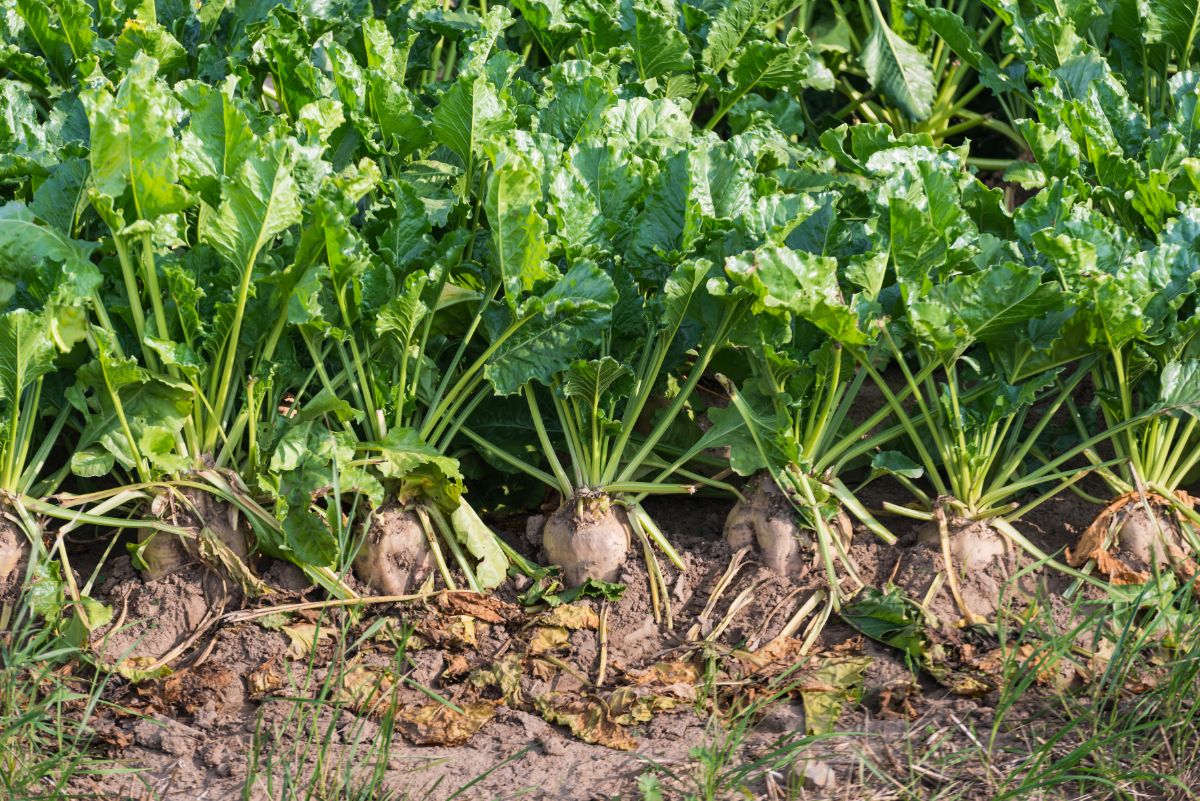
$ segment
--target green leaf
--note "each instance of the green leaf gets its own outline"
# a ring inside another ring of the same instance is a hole
[[[47,374],[53,370],[56,350],[41,316],[24,309],[17,309],[0,315],[0,400],[6,400],[11,404],[18,404],[25,390],[39,377]]]
[[[899,451],[884,451],[873,455],[871,462],[871,468],[873,472],[900,476],[911,479],[917,479],[922,477],[924,473],[923,467]]]
[[[129,18],[115,44],[114,53],[116,62],[121,68],[129,69],[139,53],[143,53],[157,61],[164,75],[171,78],[188,67],[188,54],[184,48],[166,28],[156,22]]]
[[[1161,385],[1159,400],[1160,405],[1171,409],[1173,414],[1185,413],[1200,419],[1200,360],[1191,359],[1186,361],[1172,361],[1163,368],[1160,379]]]
[[[574,362],[567,370],[563,384],[563,392],[568,397],[577,398],[585,402],[589,408],[603,398],[610,387],[624,378],[631,377],[632,373],[627,367],[609,356],[596,360]]]
[[[385,439],[371,447],[378,451],[383,460],[379,467],[380,473],[387,477],[404,478],[419,467],[434,466],[447,480],[459,480],[461,476],[457,460],[439,453],[436,449],[422,441],[418,433],[411,428],[397,427],[390,430]]]
[[[674,72],[690,71],[693,60],[689,51],[687,39],[674,21],[658,10],[648,7],[640,0],[635,0],[632,6],[633,17],[629,31],[629,40],[633,48],[635,63],[642,81]]]
[[[38,559],[34,565],[30,585],[27,594],[29,607],[47,621],[54,622],[60,620],[65,606],[66,584],[62,578],[60,561],[51,559]],[[25,536],[23,532],[17,536]]]
[[[223,183],[220,205],[213,213],[202,218],[201,239],[212,247],[240,272],[251,270],[261,250],[289,227],[300,222],[301,212],[299,192],[291,172],[290,157],[286,144],[278,142],[263,147],[259,155],[246,159],[235,172],[233,181]]]
[[[795,465],[799,457],[799,447],[792,436],[792,422],[781,398],[764,396],[749,385],[739,390],[725,376],[717,376],[731,396],[731,405],[724,409],[709,409],[709,415],[716,427],[727,433],[724,442],[730,449],[730,467],[740,475],[752,475],[762,469],[778,471]],[[737,425],[732,415],[740,416],[745,428]]]
[[[490,177],[485,208],[492,235],[492,254],[505,288],[505,300],[514,309],[526,293],[543,280],[557,278],[557,271],[547,261],[546,222],[536,208],[541,196],[541,177],[534,169],[515,153],[509,153],[497,163]]]
[[[787,14],[797,3],[791,0],[732,0],[722,6],[710,26],[702,56],[704,64],[714,72],[719,72],[734,60],[748,40],[753,40],[765,30],[767,24]]]
[[[451,514],[450,521],[458,539],[478,561],[474,568],[479,583],[485,589],[493,589],[504,582],[509,562],[504,552],[496,540],[497,535],[483,523],[469,503],[463,502]]]
[[[326,388],[322,388],[314,397],[303,404],[298,415],[294,418],[296,422],[304,422],[318,420],[326,416],[330,416],[338,422],[360,421],[363,415],[361,411],[353,408],[346,400],[338,397]]]
[[[884,18],[877,2],[872,0],[874,23],[872,30],[865,43],[860,57],[872,86],[880,91],[907,116],[914,121],[924,120],[930,112],[934,94],[933,74],[926,55],[904,40],[891,29]]]
[[[109,198],[119,206],[127,191],[135,218],[152,221],[163,215],[181,210],[189,204],[188,194],[179,183],[179,140],[175,129],[182,113],[179,103],[158,75],[159,63],[139,52],[114,95],[102,88],[85,91],[80,98],[87,110],[91,129],[90,157],[95,191]]]
[[[483,154],[483,144],[498,138],[513,127],[512,114],[494,86],[485,74],[474,77],[463,75],[443,94],[432,115],[432,127],[437,139],[459,157],[466,166],[472,164],[474,157]]]
[[[798,29],[794,28],[789,32],[786,43],[774,41],[754,41],[748,44],[729,73],[730,88],[726,94],[728,98],[739,98],[756,89],[765,88],[785,88],[794,91],[802,87],[809,87],[822,90],[832,89],[834,85],[833,75],[824,64],[806,36]]]
[[[927,6],[922,2],[915,2],[907,6],[931,28],[961,60],[976,70],[980,83],[993,92],[999,94],[1021,88],[1010,76],[1001,71],[1000,67],[980,45],[975,32],[969,28],[960,16],[949,9]]]
[[[428,237],[431,226],[420,197],[412,185],[406,181],[398,181],[395,185],[393,207],[389,223],[379,241],[380,255],[397,268],[404,271],[410,263],[427,253],[430,247]]]
[[[32,273],[40,269],[42,260],[46,260],[88,267],[90,254],[96,247],[95,243],[73,240],[57,228],[38,224],[30,210],[16,200],[0,207],[0,257],[8,268]]]
[[[37,217],[53,227],[67,237],[74,236],[77,218],[86,202],[86,184],[89,173],[89,163],[81,158],[72,158],[64,161],[54,168],[49,178],[38,187],[29,208]],[[85,247],[90,250],[90,244]]]
[[[256,137],[250,125],[246,111],[236,99],[215,88],[205,87],[199,97],[190,99],[191,104],[188,124],[181,137],[181,169],[209,204],[215,207],[219,203],[221,179],[235,176],[243,163],[254,156]]]
[[[79,450],[72,454],[70,462],[72,473],[78,476],[86,478],[93,478],[107,476],[112,472],[115,462],[114,456],[109,452],[98,446],[93,446],[85,449]]]
[[[946,284],[933,287],[926,296],[910,305],[910,321],[916,333],[943,351],[960,351],[974,341],[995,342],[1023,335],[1029,321],[1058,307],[1062,298],[1056,285],[1044,283],[1040,269],[1009,263],[992,266],[978,273],[956,277]]]
[[[570,61],[552,66],[549,79],[552,95],[540,112],[539,119],[539,129],[555,137],[566,145],[570,145],[600,131],[600,124],[604,111],[617,100],[610,79],[599,72],[587,62]]]
[[[37,55],[25,52],[15,45],[4,43],[0,45],[0,70],[6,70],[21,81],[44,89],[50,86],[52,80],[46,60]]]
[[[289,503],[288,511],[282,522],[285,550],[280,554],[300,565],[323,566],[334,566],[338,556],[338,542],[323,520],[301,503]],[[303,498],[299,497],[292,500],[303,502]]]
[[[190,389],[151,376],[139,367],[133,359],[119,359],[113,352],[102,331],[94,330],[97,346],[97,360],[78,371],[78,381],[81,386],[99,388],[96,394],[97,411],[86,415],[86,423],[79,437],[79,447],[87,450],[98,444],[126,469],[134,468],[144,442],[155,447],[155,465],[176,465],[162,435],[163,430],[172,436],[181,430],[192,409],[192,393]],[[94,469],[95,463],[90,460],[78,465],[85,470]],[[121,419],[122,413],[133,438],[131,443]],[[114,394],[120,403],[120,414],[113,398]],[[159,469],[174,473],[174,466]],[[159,430],[147,436],[147,429]]]
[[[92,29],[91,9],[85,0],[16,0],[16,10],[27,24],[27,30],[60,79],[68,84],[73,74],[73,67],[77,60],[87,58],[96,39]]]
[[[665,150],[674,150],[692,137],[692,127],[688,116],[678,102],[670,99],[650,99],[643,96],[620,100],[604,112],[604,127],[610,143],[625,151],[626,156],[630,153],[655,154]]]
[[[149,461],[151,465],[164,474],[178,474],[188,469],[191,463],[187,457],[179,454],[176,449],[175,435],[176,430],[165,426],[147,425],[141,428],[138,438],[138,447],[142,455]]]
[[[1164,42],[1174,50],[1176,54],[1194,53],[1197,35],[1200,31],[1200,4],[1195,0],[1154,0],[1154,2],[1138,3],[1138,12],[1144,16],[1146,27],[1145,38],[1147,42]]]
[[[787,312],[807,320],[838,341],[846,344],[861,345],[869,341],[869,337],[859,326],[857,316],[843,301],[837,279],[837,261],[832,258],[772,245],[760,248],[754,252],[730,258],[725,265],[726,274],[737,284],[746,288],[757,298],[756,310],[771,313]]]
[[[532,379],[547,384],[573,360],[584,343],[595,341],[608,326],[617,294],[611,278],[592,263],[582,262],[572,267],[542,298],[531,299],[518,313],[519,317],[507,327],[507,337],[485,367],[485,376],[500,395],[511,395]]]
[[[146,344],[157,353],[165,366],[178,368],[181,372],[190,377],[195,378],[199,376],[205,365],[186,344],[147,336],[144,340]]]
[[[406,349],[429,310],[421,298],[429,279],[424,274],[416,273],[408,277],[400,294],[390,300],[380,309],[376,318],[375,332],[380,335],[388,333],[394,334]]]

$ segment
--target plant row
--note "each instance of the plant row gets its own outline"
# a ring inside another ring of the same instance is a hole
[[[1185,491],[1199,463],[1196,277],[1200,262],[1200,75],[1193,73],[1195,26],[1169,9],[1032,2],[863,3],[519,2],[469,5],[99,3],[14,0],[0,14],[0,299],[0,486],[5,492],[0,581],[19,582],[28,563],[40,610],[94,625],[106,614],[72,575],[64,535],[83,526],[127,530],[137,564],[156,576],[198,558],[234,577],[248,593],[268,591],[253,568],[257,554],[293,561],[334,596],[349,597],[348,565],[379,594],[411,593],[431,575],[449,587],[496,588],[511,571],[546,575],[482,522],[480,514],[556,504],[542,531],[545,558],[571,587],[616,580],[631,545],[647,560],[656,595],[667,598],[660,561],[681,558],[643,503],[651,495],[715,492],[738,498],[726,534],[784,573],[816,558],[835,604],[861,584],[848,550],[854,522],[890,543],[896,517],[916,518],[956,573],[983,570],[1014,545],[1077,576],[1079,567],[1130,582],[1163,565],[1189,575],[1198,515]],[[1108,507],[1068,564],[1049,558],[1012,524],[1062,491],[1078,492]],[[890,480],[900,494],[872,509],[861,487]],[[1103,497],[1079,489],[1084,475],[1100,477]]]

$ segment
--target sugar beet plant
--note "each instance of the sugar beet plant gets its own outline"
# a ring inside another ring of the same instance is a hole
[[[1099,528],[1142,558],[1119,577],[1144,579],[1155,560],[1188,569],[1199,518],[1184,490],[1196,467],[1197,106],[1195,31],[1156,8],[1123,9],[1109,25],[1087,5],[1063,15],[1056,4],[718,2],[317,4],[87,4],[74,0],[0,2],[0,302],[0,486],[5,492],[0,582],[33,550],[33,575],[86,611],[88,585],[75,588],[62,532],[82,525],[128,529],[136,563],[153,577],[200,560],[260,594],[259,555],[291,560],[333,596],[352,597],[351,568],[377,593],[402,596],[434,583],[486,592],[514,571],[543,576],[538,560],[560,567],[567,584],[617,580],[633,543],[647,562],[656,606],[670,616],[664,557],[679,567],[684,559],[643,502],[652,495],[712,492],[738,499],[725,534],[779,572],[821,571],[832,609],[864,583],[850,553],[856,527],[892,545],[896,520],[921,520],[967,621],[983,616],[960,599],[956,579],[1017,548],[1049,560],[1019,529],[1021,515],[1094,471],[1116,496],[1064,571],[1096,559],[1105,575],[1118,571]],[[527,509],[549,501],[540,553],[524,556],[482,522],[492,506]],[[868,505],[860,488],[875,481],[899,493]],[[1033,197],[1013,208],[1015,186]]]

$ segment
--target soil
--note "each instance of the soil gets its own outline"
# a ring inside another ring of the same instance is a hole
[[[660,556],[672,621],[656,620],[647,571],[637,548],[620,570],[624,594],[617,601],[585,600],[573,607],[596,613],[589,621],[547,626],[547,611],[531,613],[517,603],[518,587],[508,585],[489,598],[445,594],[427,602],[374,608],[360,620],[314,611],[242,621],[227,614],[248,605],[216,575],[197,565],[155,580],[135,573],[124,556],[112,558],[98,595],[117,610],[117,620],[97,636],[103,660],[147,667],[168,659],[172,673],[135,683],[113,676],[95,727],[108,755],[137,772],[113,775],[72,788],[112,799],[275,799],[285,780],[309,782],[321,764],[326,784],[377,767],[398,797],[446,799],[480,776],[459,798],[599,799],[640,797],[636,781],[656,763],[684,777],[696,771],[693,749],[714,740],[713,706],[695,702],[705,663],[749,697],[765,691],[770,668],[747,667],[747,651],[768,654],[773,647],[794,648],[795,641],[777,636],[789,625],[799,638],[810,620],[792,618],[824,581],[820,569],[785,577],[763,566],[748,549],[733,550],[722,537],[731,502],[698,498],[648,500],[646,508],[684,557],[682,571]],[[925,737],[934,726],[947,741],[968,748],[969,726],[989,727],[998,695],[958,696],[926,674],[914,674],[898,652],[863,638],[833,615],[805,665],[867,656],[860,702],[845,704],[837,727],[850,732],[808,747],[791,767],[754,778],[755,792],[765,796],[790,780],[805,785],[805,798],[858,798],[865,758],[883,760],[900,741]],[[864,581],[877,586],[906,575],[907,566],[941,559],[918,541],[916,520],[885,518],[901,542],[892,548],[857,527],[850,552]],[[1065,492],[1017,525],[1040,547],[1054,554],[1073,542],[1098,510]],[[781,737],[803,735],[807,721],[802,693],[792,691],[757,716],[757,725],[736,751],[743,762],[768,753]],[[259,607],[320,597],[292,567],[272,562],[259,570],[276,590]],[[457,729],[423,715],[442,709],[412,683],[434,690],[483,720]],[[607,724],[620,692],[644,692],[655,712],[618,725]],[[1022,582],[1020,592],[1057,595],[1066,584],[1048,571]],[[572,733],[565,724],[573,702],[593,712],[591,733]],[[379,724],[380,697],[397,706],[397,729],[389,738]],[[717,688],[723,714],[741,701]],[[533,556],[537,546],[510,534],[511,544]],[[879,481],[864,496],[874,509],[871,494],[894,492]],[[371,677],[371,701],[362,696],[362,677]],[[397,645],[408,632],[406,660],[399,659]],[[605,680],[597,682],[603,653]],[[506,684],[504,666],[516,668]],[[606,623],[603,641],[596,619]]]

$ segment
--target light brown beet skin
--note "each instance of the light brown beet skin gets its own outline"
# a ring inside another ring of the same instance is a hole
[[[417,513],[396,504],[385,504],[375,514],[363,545],[355,559],[354,568],[359,577],[376,592],[385,595],[405,595],[421,584],[434,568],[434,558]]]
[[[568,500],[548,518],[542,532],[542,541],[549,563],[558,565],[562,568],[564,580],[569,587],[577,586],[590,578],[610,582],[618,579],[628,551],[630,536],[628,519],[624,509],[604,496]]]

